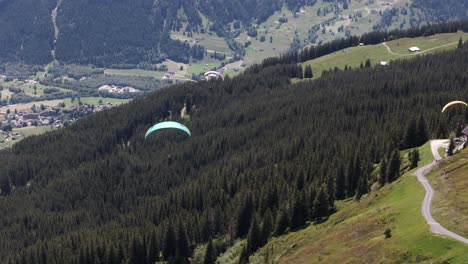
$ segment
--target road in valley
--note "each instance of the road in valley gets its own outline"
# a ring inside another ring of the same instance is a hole
[[[446,236],[455,239],[464,243],[468,245],[468,239],[464,237],[452,232],[448,230],[442,226],[432,217],[431,210],[431,203],[434,195],[434,191],[427,179],[426,176],[432,169],[438,161],[442,159],[437,150],[442,147],[446,147],[448,144],[448,140],[431,140],[431,149],[435,160],[430,164],[420,168],[414,173],[417,177],[419,181],[425,188],[426,192],[422,205],[421,212],[423,216],[429,225],[432,232],[438,234]]]

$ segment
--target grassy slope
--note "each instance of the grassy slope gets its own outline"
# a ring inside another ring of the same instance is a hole
[[[466,149],[458,154],[449,158],[441,163],[434,172],[429,175],[429,180],[435,191],[435,196],[433,202],[433,210],[432,208],[433,217],[446,228],[459,234],[465,237],[468,237],[468,179],[468,150]]]
[[[432,36],[413,38],[405,38],[387,42],[387,45],[396,53],[401,55],[396,55],[388,52],[387,48],[382,44],[353,47],[344,50],[338,51],[322,57],[303,63],[302,66],[311,65],[314,73],[314,78],[319,78],[323,70],[333,69],[335,66],[343,70],[346,65],[354,68],[359,67],[362,61],[364,63],[366,59],[370,59],[372,64],[377,64],[381,61],[389,61],[397,59],[411,58],[415,53],[411,54],[406,50],[412,46],[417,46],[421,48],[421,53],[428,49],[438,47],[445,44],[456,43],[447,47],[447,46],[438,49],[434,49],[428,52],[435,52],[444,50],[450,48],[455,48],[460,37],[467,41],[468,37],[468,33],[459,32],[457,33],[437,34]]]
[[[311,225],[304,229],[273,239],[251,258],[251,263],[393,263],[439,263],[448,260],[452,263],[468,263],[468,247],[458,242],[432,234],[420,213],[421,204],[424,196],[424,189],[413,175],[412,171],[402,176],[400,180],[377,191],[364,198],[359,202],[351,200],[338,203],[339,211],[330,217],[328,221],[317,226]],[[421,160],[420,165],[429,163],[432,159],[429,143],[420,148]],[[391,229],[393,237],[385,239],[383,233],[387,228]]]

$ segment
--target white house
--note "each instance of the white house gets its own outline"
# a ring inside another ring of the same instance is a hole
[[[420,50],[420,48],[416,47],[410,47],[408,50],[411,52],[419,52]]]
[[[380,61],[380,65],[385,66],[390,64],[386,61]]]

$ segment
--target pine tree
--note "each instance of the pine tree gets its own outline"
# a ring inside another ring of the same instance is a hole
[[[450,137],[449,144],[447,151],[447,156],[452,156],[454,153],[455,147],[454,138],[452,137]]]
[[[262,244],[266,244],[268,240],[270,237],[273,227],[273,217],[270,209],[267,209],[263,217],[263,221],[261,229],[261,232]]]
[[[418,141],[417,146],[421,146],[422,145],[429,140],[429,134],[427,130],[427,126],[423,115],[421,114],[419,117],[417,124],[417,133]]]
[[[363,195],[369,192],[368,179],[368,175],[367,170],[363,170],[363,174],[360,176],[356,193],[356,200],[360,200]]]
[[[120,264],[121,262],[121,260],[119,260],[118,261],[117,256],[113,247],[111,246],[108,252],[107,257],[107,264]],[[153,261],[152,263],[154,263]]]
[[[460,50],[463,46],[463,41],[461,36],[458,42],[458,48],[460,48]]]
[[[130,250],[129,254],[130,258],[130,264],[146,264],[146,250],[144,249],[142,244],[137,237],[134,237]]]
[[[177,246],[177,242],[176,235],[174,229],[171,224],[170,226],[169,224],[166,234],[164,242],[163,253],[164,259],[167,260],[176,255]]]
[[[387,171],[387,182],[392,182],[398,179],[400,175],[400,169],[401,161],[400,154],[397,148],[392,153],[390,157],[390,158]]]
[[[177,236],[177,243],[176,256],[180,257],[184,259],[187,259],[191,254],[188,240],[184,225],[182,223],[178,229]]]
[[[420,161],[420,157],[418,149],[416,149],[411,152],[410,153],[410,160],[411,164],[410,165],[410,169],[412,169],[418,167],[418,162]]]
[[[329,204],[329,199],[328,195],[326,191],[326,187],[322,186],[317,194],[313,207],[314,207],[314,213],[316,218],[320,221],[322,217],[326,217],[328,216],[330,211]]]
[[[341,163],[337,171],[335,183],[335,193],[336,199],[341,200],[345,198],[346,196],[346,179],[343,166]]]
[[[239,259],[239,264],[248,264],[249,262],[249,253],[248,255],[246,246],[244,246],[241,252]]]
[[[152,264],[159,260],[159,250],[155,232],[153,231],[150,238],[148,252],[147,258],[147,262],[148,264]]]
[[[378,177],[378,181],[382,187],[383,186],[387,183],[387,159],[385,158],[383,158],[381,162]]]
[[[371,67],[371,63],[370,59],[367,59],[365,62],[365,67],[367,68]]]
[[[305,224],[307,220],[307,209],[305,205],[304,197],[303,197],[302,193],[298,193],[295,195],[295,199],[293,203],[290,222],[290,227],[293,229],[299,228]]]
[[[252,199],[252,198],[249,193],[245,199],[239,211],[237,221],[237,235],[238,237],[242,237],[247,234],[254,209],[254,205]]]
[[[207,264],[215,264],[216,258],[216,253],[214,248],[213,245],[212,239],[209,239],[205,253],[204,262],[202,263]]]
[[[405,134],[404,139],[404,148],[412,148],[418,146],[420,140],[418,140],[418,130],[416,122],[417,121],[413,118],[412,117],[407,125]]]
[[[251,222],[251,226],[250,226],[247,238],[247,255],[250,255],[256,251],[261,245],[261,236],[260,227],[259,229],[257,218],[254,216]]]
[[[278,213],[275,226],[275,235],[278,236],[283,235],[286,230],[288,226],[288,219],[287,214],[283,211],[285,210],[282,210]]]

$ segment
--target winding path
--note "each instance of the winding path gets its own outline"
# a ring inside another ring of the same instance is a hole
[[[442,45],[428,49],[418,52],[408,54],[404,54],[396,53],[388,46],[386,42],[381,43],[387,48],[388,52],[394,55],[401,56],[413,56],[422,54],[430,51],[433,50],[449,46],[457,44],[459,42],[455,42]]]
[[[446,236],[457,240],[463,243],[468,244],[468,239],[461,236],[448,230],[442,226],[432,217],[431,210],[431,203],[434,195],[434,191],[427,179],[426,176],[432,169],[441,158],[438,152],[438,148],[446,146],[448,144],[448,140],[431,140],[431,148],[433,155],[435,159],[432,163],[420,168],[414,173],[417,177],[419,181],[425,188],[426,192],[422,205],[421,212],[423,216],[431,228],[431,231],[434,233]]]

